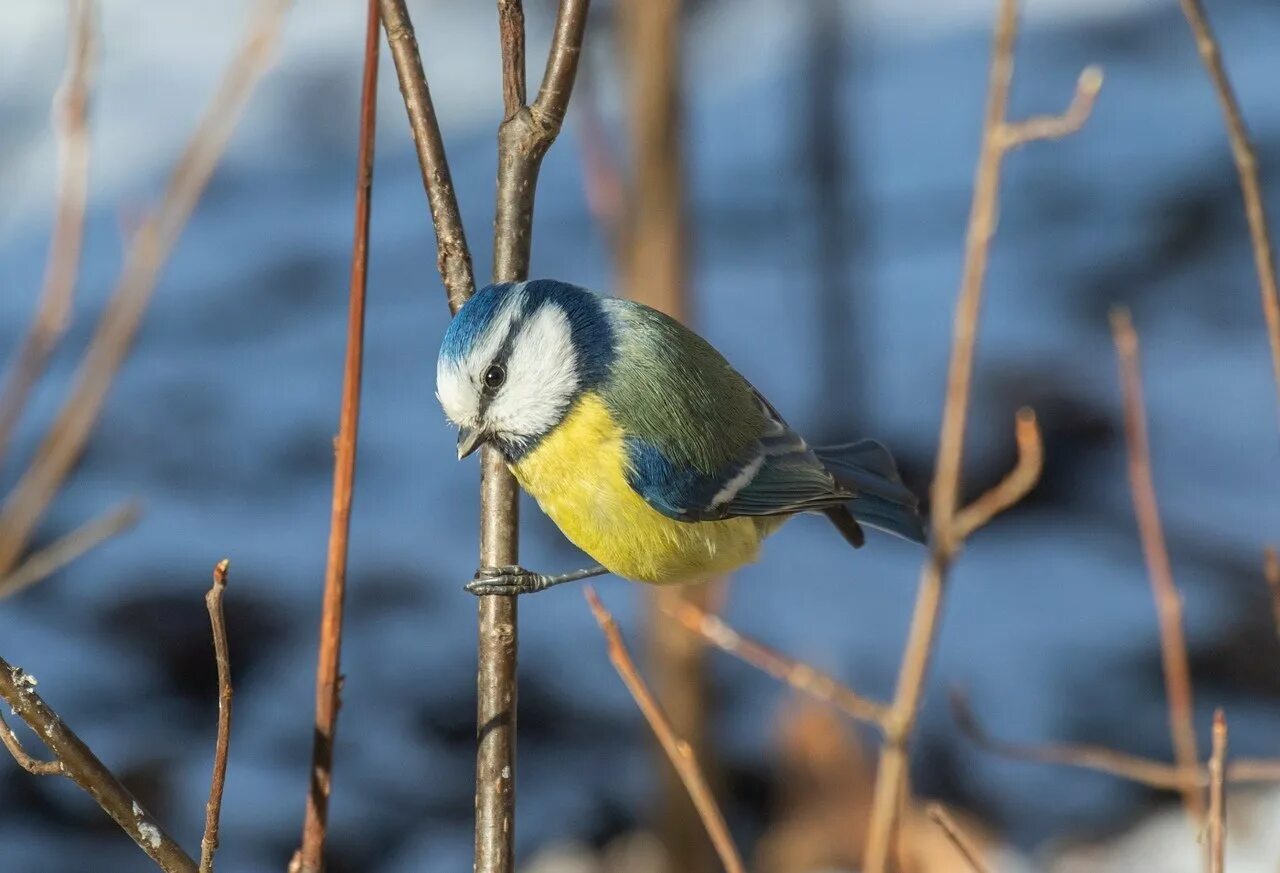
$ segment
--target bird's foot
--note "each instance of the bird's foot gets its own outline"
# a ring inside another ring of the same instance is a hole
[[[494,595],[512,596],[537,592],[549,587],[550,577],[540,574],[533,573],[515,565],[498,567],[488,567],[478,569],[475,577],[465,585],[465,590],[477,596]]]
[[[573,572],[556,575],[537,574],[514,565],[492,568],[480,568],[473,579],[465,585],[465,590],[477,596],[494,595],[513,596],[538,592],[563,583],[603,575],[608,572],[603,566],[596,566]]]

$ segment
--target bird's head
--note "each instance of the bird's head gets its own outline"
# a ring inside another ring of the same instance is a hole
[[[475,293],[457,313],[445,334],[437,363],[437,396],[449,420],[459,428],[458,452],[461,459],[487,440],[499,448],[509,460],[519,458],[561,422],[579,395],[605,379],[614,356],[614,330],[599,297],[590,291],[552,280],[494,284]]]

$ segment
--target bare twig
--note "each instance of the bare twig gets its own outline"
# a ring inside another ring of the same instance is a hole
[[[1280,291],[1278,287],[1274,253],[1259,179],[1258,162],[1240,106],[1226,72],[1219,47],[1200,0],[1180,0],[1181,7],[1193,33],[1198,51],[1221,106],[1232,153],[1239,177],[1256,269],[1259,279],[1262,306],[1267,327],[1277,392],[1280,397]]]
[[[393,58],[420,165],[437,241],[437,266],[445,288],[451,312],[456,312],[475,289],[472,263],[439,126],[423,69],[413,28],[404,0],[379,0],[379,9],[389,48]]]
[[[95,28],[97,11],[94,0],[70,0],[68,53],[64,75],[54,101],[53,116],[58,142],[58,173],[54,227],[40,300],[35,318],[16,355],[0,395],[0,460],[4,456],[14,429],[25,408],[30,392],[44,371],[47,361],[70,321],[83,238],[89,163],[89,136],[86,122],[91,88],[91,74],[96,52]]]
[[[1035,139],[1056,137],[1072,132],[1082,124],[1102,79],[1092,68],[1081,75],[1072,107],[1057,125],[1040,120],[1030,127],[1020,128],[1006,120],[1017,22],[1017,0],[1001,0],[996,22],[982,140],[965,243],[965,261],[953,331],[952,349],[932,495],[930,552],[924,566],[892,708],[885,724],[885,737],[875,789],[864,869],[869,873],[883,873],[887,869],[901,801],[905,790],[909,742],[914,729],[932,655],[948,571],[961,543],[962,530],[957,523],[960,478],[978,320],[991,240],[996,230],[1002,160],[1010,148]]]
[[[31,775],[65,775],[65,768],[60,760],[44,761],[35,758],[26,752],[16,735],[4,719],[0,713],[0,739],[18,764]]]
[[[218,675],[219,709],[213,769],[209,798],[206,805],[206,820],[201,846],[200,873],[213,873],[215,856],[219,843],[219,822],[226,775],[231,723],[233,694],[230,671],[229,651],[223,601],[230,561],[223,559],[214,568],[212,586],[205,596],[206,607],[209,614]]]
[[[348,325],[338,433],[336,440],[330,529],[316,677],[316,709],[313,752],[301,844],[295,860],[301,873],[319,873],[323,869],[337,717],[340,705],[340,664],[350,525],[356,462],[362,379],[370,217],[375,146],[379,33],[378,0],[368,0],[360,106],[351,272],[349,282]]]
[[[935,803],[931,803],[926,806],[925,811],[929,818],[937,824],[964,859],[972,873],[986,873],[987,869],[981,860],[980,855],[960,829],[958,825],[941,805]]]
[[[1172,791],[1203,790],[1209,782],[1208,772],[1200,765],[1190,772],[1176,764],[1154,760],[1099,746],[1069,743],[1026,744],[1010,742],[991,737],[977,719],[964,696],[953,691],[950,699],[953,713],[962,731],[984,750],[1014,760],[1071,767],[1103,773],[1156,789]],[[1267,759],[1237,759],[1227,766],[1224,777],[1229,784],[1268,784],[1280,781],[1280,761]]]
[[[1273,619],[1277,633],[1280,634],[1280,555],[1273,546],[1268,546],[1264,551],[1264,573],[1272,599]]]
[[[1161,652],[1169,711],[1169,721],[1175,760],[1184,767],[1194,771],[1198,761],[1190,671],[1182,615],[1182,599],[1175,585],[1159,514],[1152,474],[1140,369],[1138,339],[1127,310],[1117,307],[1111,313],[1112,330],[1119,360],[1124,399],[1124,412],[1130,486],[1144,554],[1159,621]],[[1205,811],[1199,791],[1188,789],[1183,794],[1187,811],[1198,828]]]
[[[958,539],[963,541],[996,516],[1015,505],[1027,495],[1039,479],[1043,464],[1043,445],[1033,410],[1024,407],[1017,414],[1015,422],[1015,436],[1018,453],[1017,463],[1003,480],[957,513],[955,519]]]
[[[1218,708],[1215,712],[1212,730],[1212,750],[1209,766],[1209,867],[1210,873],[1223,873],[1225,866],[1225,839],[1226,827],[1225,784],[1225,765],[1228,743],[1228,732],[1226,719],[1222,710]]]
[[[262,0],[244,43],[230,64],[218,90],[204,112],[171,176],[163,198],[134,235],[121,276],[81,363],[72,390],[50,428],[34,459],[0,509],[0,574],[10,570],[24,550],[30,536],[81,453],[100,412],[115,375],[126,356],[153,293],[162,268],[223,153],[243,109],[270,60],[289,0]]]
[[[645,684],[627,650],[615,620],[602,603],[591,586],[586,586],[584,593],[594,616],[605,635],[610,659],[681,778],[728,873],[744,873],[745,869],[722,815],[689,745],[675,734],[661,708]]]
[[[832,706],[853,719],[879,727],[887,714],[887,707],[858,694],[831,676],[803,662],[793,659],[739,633],[718,617],[687,601],[672,603],[663,602],[660,607],[669,616],[687,629],[723,651],[755,667],[814,699]]]
[[[198,873],[196,862],[149,816],[130,792],[44,702],[34,690],[35,678],[0,658],[0,696],[12,709],[44,742],[61,766],[58,770],[45,764],[32,771],[27,765],[32,759],[15,754],[21,764],[31,772],[43,775],[64,774],[87,792],[160,868],[168,873]],[[10,743],[11,735],[7,728],[0,732],[12,753],[16,747]]]
[[[10,573],[0,579],[0,598],[11,596],[49,577],[97,546],[134,526],[140,517],[140,506],[134,501],[127,501],[88,522],[29,556]]]

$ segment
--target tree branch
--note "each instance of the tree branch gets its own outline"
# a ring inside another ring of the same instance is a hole
[[[660,607],[665,614],[712,645],[821,702],[832,706],[854,720],[880,727],[887,714],[888,707],[858,694],[831,676],[809,665],[778,652],[737,632],[718,617],[687,601],[673,602],[660,601]]]
[[[730,835],[725,821],[700,769],[691,747],[676,735],[661,708],[645,684],[627,650],[615,620],[602,603],[591,586],[586,586],[584,593],[594,616],[606,637],[609,658],[683,781],[727,873],[745,873],[745,868]]]
[[[1223,711],[1219,709],[1215,712],[1212,730],[1212,752],[1209,764],[1209,821],[1208,825],[1210,850],[1209,855],[1210,861],[1209,865],[1210,873],[1223,873],[1225,866],[1225,846],[1226,818],[1224,778],[1228,739],[1227,723]]]
[[[0,574],[10,571],[27,545],[30,536],[81,453],[100,412],[115,375],[127,355],[157,283],[160,272],[225,149],[243,109],[270,60],[289,0],[261,0],[245,41],[230,64],[217,91],[197,125],[171,175],[162,201],[147,217],[133,237],[120,277],[82,361],[72,388],[32,462],[0,509]]]
[[[1259,179],[1258,162],[1240,106],[1225,69],[1217,42],[1200,0],[1180,0],[1181,7],[1193,34],[1200,57],[1220,103],[1233,157],[1238,173],[1256,270],[1258,274],[1262,306],[1267,328],[1277,393],[1280,398],[1280,291],[1278,287],[1274,253]]]
[[[1017,414],[1015,421],[1015,438],[1019,457],[1014,468],[1002,481],[958,512],[954,521],[959,541],[966,540],[974,532],[988,523],[997,515],[1017,504],[1033,489],[1039,478],[1043,465],[1043,446],[1034,411],[1024,407]]]
[[[91,71],[97,58],[95,32],[97,12],[94,0],[69,0],[70,29],[67,59],[62,82],[54,98],[53,119],[58,142],[58,175],[54,226],[43,286],[36,315],[13,361],[0,398],[0,460],[4,457],[14,429],[27,404],[29,394],[42,375],[49,358],[68,325],[72,311],[83,238],[88,182],[90,141],[86,122],[91,91]]]
[[[1267,546],[1264,551],[1264,574],[1271,595],[1273,614],[1273,619],[1278,635],[1280,635],[1280,555],[1273,546]]]
[[[962,856],[972,873],[987,873],[987,869],[980,859],[980,855],[968,839],[961,831],[958,825],[941,805],[935,803],[931,803],[926,806],[925,811],[929,818],[939,826],[952,844]]]
[[[1124,414],[1131,492],[1159,624],[1160,644],[1169,713],[1169,722],[1176,762],[1190,771],[1198,768],[1198,757],[1191,678],[1182,615],[1182,600],[1175,584],[1159,514],[1152,474],[1139,360],[1138,338],[1126,309],[1116,307],[1111,314],[1112,330],[1118,356],[1124,397]],[[1183,793],[1185,808],[1198,829],[1204,816],[1203,799],[1198,791],[1188,787]]]
[[[1031,139],[1071,132],[1082,123],[1092,104],[1092,95],[1100,83],[1100,75],[1093,67],[1082,74],[1071,109],[1054,124],[1038,118],[1032,127],[1020,128],[1006,120],[1008,97],[1013,73],[1017,15],[1016,0],[1001,0],[996,22],[981,145],[966,236],[964,266],[953,330],[953,339],[934,480],[931,490],[931,549],[922,573],[894,701],[885,724],[885,741],[876,780],[864,867],[866,873],[885,873],[906,787],[909,742],[914,730],[931,660],[949,569],[962,542],[963,528],[957,524],[960,478],[978,324],[990,246],[997,224],[1001,166],[1008,149]]]
[[[106,541],[133,527],[140,518],[140,508],[136,501],[130,500],[91,520],[29,556],[10,573],[0,578],[0,598],[11,596],[47,578]]]
[[[301,873],[319,873],[323,868],[337,719],[340,706],[340,665],[350,528],[357,450],[362,380],[370,218],[375,145],[379,38],[379,16],[377,0],[367,0],[365,38],[359,122],[351,270],[348,297],[348,321],[338,433],[336,438],[331,515],[316,676],[316,708],[313,750],[301,844],[294,862]]]
[[[219,843],[219,822],[226,775],[231,724],[233,692],[230,673],[229,649],[223,603],[229,565],[229,560],[223,559],[214,568],[212,586],[205,596],[206,607],[209,614],[218,675],[219,699],[219,710],[213,769],[209,798],[206,805],[206,820],[201,846],[200,873],[213,873],[215,856]]]
[[[35,678],[0,658],[0,696],[25,723],[39,736],[55,757],[56,762],[37,762],[34,770],[29,765],[34,761],[23,752],[7,726],[0,732],[5,744],[24,768],[39,775],[64,774],[87,792],[160,868],[168,873],[198,873],[196,862],[150,817],[127,789],[45,703],[35,691]],[[61,765],[54,770],[53,763]]]
[[[412,24],[404,0],[379,0],[378,5],[389,48],[393,58],[421,169],[424,187],[428,198],[437,245],[437,267],[446,291],[450,311],[455,313],[475,290],[472,262],[441,134],[421,60]]]

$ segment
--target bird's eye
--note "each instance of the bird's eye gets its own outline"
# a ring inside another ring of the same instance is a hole
[[[498,364],[492,364],[486,371],[483,378],[485,387],[490,390],[495,390],[501,386],[505,381],[506,377],[506,372],[504,367]]]

